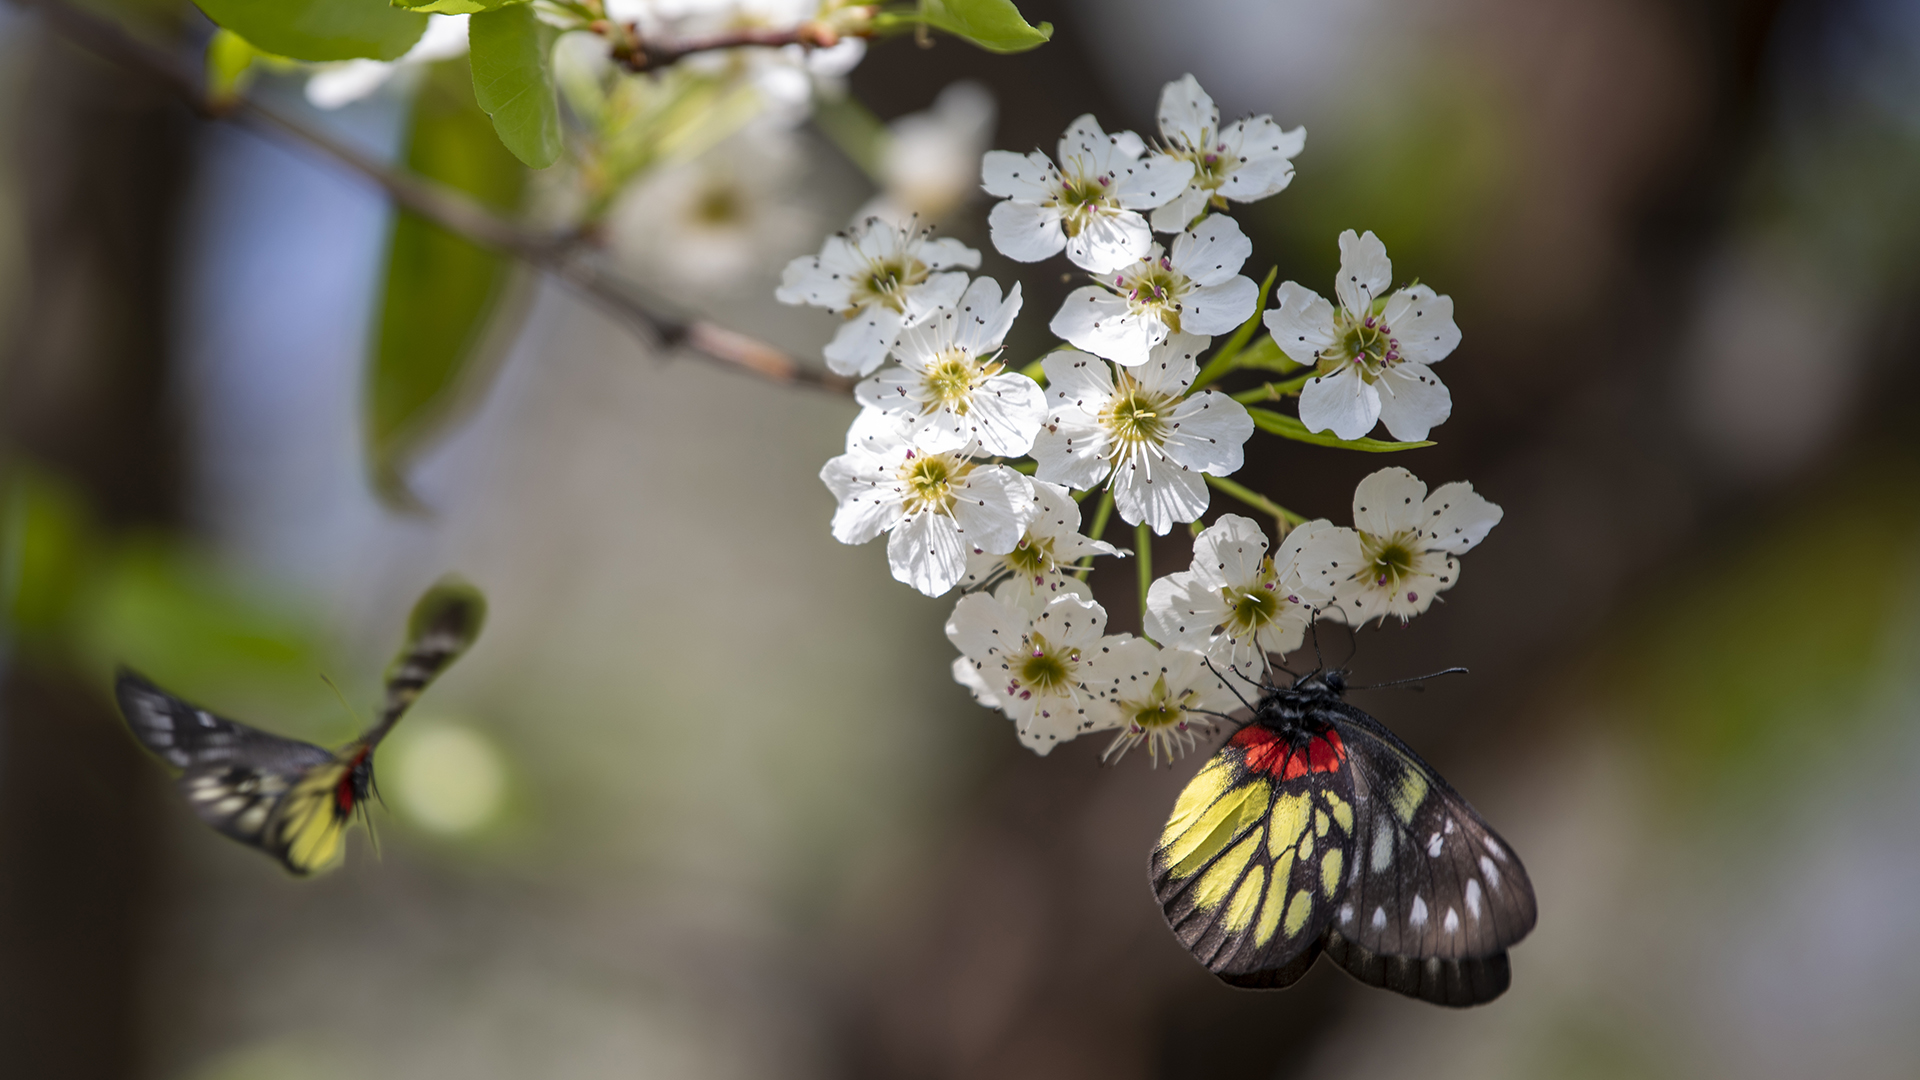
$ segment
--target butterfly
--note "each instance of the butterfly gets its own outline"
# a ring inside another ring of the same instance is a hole
[[[475,641],[485,618],[485,600],[477,590],[451,578],[433,586],[417,603],[410,619],[407,643],[387,670],[384,705],[376,722],[359,738],[335,751],[268,733],[222,717],[172,695],[128,668],[120,668],[115,693],[128,726],[146,748],[180,771],[177,789],[201,819],[220,833],[277,857],[293,874],[303,876],[332,865],[342,850],[346,828],[373,790],[372,757],[377,746],[425,688]]]
[[[1446,781],[1377,720],[1342,699],[1346,684],[1340,671],[1302,676],[1287,688],[1265,685],[1250,722],[1240,728],[1185,786],[1151,857],[1151,881],[1166,918],[1177,939],[1224,982],[1248,988],[1284,988],[1302,977],[1322,952],[1361,981],[1433,1003],[1459,1007],[1486,1003],[1509,988],[1508,950],[1533,928],[1537,914],[1532,885],[1517,855]]]

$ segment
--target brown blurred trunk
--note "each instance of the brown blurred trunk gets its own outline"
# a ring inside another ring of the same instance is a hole
[[[164,401],[168,364],[168,281],[174,265],[174,220],[186,164],[187,115],[161,89],[27,29],[33,40],[15,45],[27,68],[13,83],[22,93],[7,152],[17,165],[25,241],[23,294],[0,374],[0,452],[57,475],[81,492],[108,531],[177,524],[181,499],[176,441]],[[0,689],[0,1060],[7,1077],[116,1078],[139,1074],[143,937],[157,903],[150,768],[120,728],[105,687],[89,685],[56,663],[17,656]]]

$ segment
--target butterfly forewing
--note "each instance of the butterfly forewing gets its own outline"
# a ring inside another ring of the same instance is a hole
[[[1298,980],[1322,950],[1364,982],[1441,1004],[1460,1006],[1482,1003],[1503,993],[1511,979],[1505,950],[1531,930],[1536,913],[1531,886],[1517,856],[1446,782],[1376,720],[1339,700],[1338,683],[1271,691],[1260,703],[1254,722],[1237,732],[1184,789],[1152,857],[1153,885],[1175,936],[1224,981],[1244,987],[1281,987]]]
[[[1221,978],[1236,985],[1268,987],[1286,986],[1304,974],[1319,951],[1351,858],[1354,807],[1341,738],[1330,729],[1299,747],[1281,744],[1265,728],[1246,727],[1184,789],[1153,856],[1155,892],[1178,939]]]
[[[1535,904],[1530,882],[1517,857],[1469,804],[1427,765],[1363,713],[1349,709],[1339,725],[1356,751],[1351,760],[1358,813],[1355,849],[1357,858],[1336,925],[1343,937],[1379,955],[1467,959],[1493,956],[1524,937],[1535,923]]]
[[[200,819],[221,833],[274,854],[296,873],[306,873],[325,865],[336,851],[347,814],[311,815],[310,807],[332,808],[347,766],[339,756],[318,746],[270,734],[221,717],[163,691],[134,672],[122,670],[115,686],[118,700],[132,730],[146,747],[182,770],[176,786]],[[305,845],[294,844],[287,825],[300,820],[302,835],[317,837],[316,825],[325,824],[332,834],[331,845],[310,839]]]

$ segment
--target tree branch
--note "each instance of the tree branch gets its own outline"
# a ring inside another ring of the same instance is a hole
[[[642,73],[670,66],[687,56],[710,51],[746,47],[778,48],[797,44],[809,49],[831,47],[843,37],[833,29],[818,22],[809,22],[788,30],[746,30],[675,42],[650,40],[640,34],[635,24],[594,23],[591,28],[613,42],[612,58],[632,73]]]
[[[581,256],[575,235],[536,232],[500,216],[459,191],[392,168],[264,104],[241,96],[225,99],[207,95],[200,72],[175,55],[138,38],[112,22],[58,0],[15,0],[19,5],[37,10],[57,33],[101,58],[159,79],[206,117],[229,120],[291,140],[322,155],[380,188],[394,204],[486,248],[517,258],[553,276],[617,321],[648,346],[664,349],[684,345],[713,362],[768,380],[850,394],[854,381],[803,365],[776,347],[702,320],[680,321],[662,316],[639,296],[639,287],[604,268],[600,259]]]

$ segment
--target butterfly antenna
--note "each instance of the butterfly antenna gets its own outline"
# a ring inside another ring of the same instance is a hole
[[[1244,697],[1233,684],[1226,679],[1214,666],[1210,657],[1202,656],[1203,663],[1240,701],[1242,705],[1251,710],[1255,709],[1254,705],[1246,701]],[[1236,676],[1240,674],[1237,669],[1230,666],[1229,670],[1233,671]],[[1245,679],[1244,674],[1240,678]]]
[[[1468,673],[1468,668],[1460,666],[1456,666],[1422,676],[1363,686],[1349,686],[1347,690],[1369,690],[1396,687],[1414,684],[1411,688],[1417,691],[1424,689],[1424,681],[1446,675]]]
[[[362,730],[366,728],[366,723],[350,703],[336,683],[326,673],[321,673],[320,677],[335,694],[337,698],[344,708]]]

